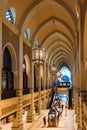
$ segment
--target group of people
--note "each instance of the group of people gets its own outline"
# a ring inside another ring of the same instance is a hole
[[[48,116],[50,112],[52,116],[52,114],[53,110],[56,114],[56,117],[58,118],[54,118],[58,121],[56,122],[59,122],[60,117],[62,114],[64,108],[64,104],[62,102],[62,98],[60,96],[59,98],[53,101],[52,105],[48,114]],[[49,126],[49,115],[47,120],[45,115],[43,118],[43,120],[44,128],[47,124],[47,121]],[[51,118],[50,116],[50,120],[51,122]]]

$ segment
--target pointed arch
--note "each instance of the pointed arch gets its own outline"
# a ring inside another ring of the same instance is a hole
[[[31,85],[31,81],[30,83],[31,78],[30,67],[30,60],[28,55],[26,54],[25,53],[24,58],[26,66],[26,71],[25,75],[27,76],[27,80],[26,78],[27,82],[26,89],[28,89]],[[24,80],[24,79],[23,78],[23,80]]]
[[[17,71],[17,58],[15,50],[12,44],[13,43],[8,42],[4,47],[3,50],[3,54],[6,47],[7,47],[10,53],[12,62],[12,71],[15,72]]]
[[[26,64],[26,74],[28,75],[30,72],[30,60],[27,54],[25,54],[24,57]]]

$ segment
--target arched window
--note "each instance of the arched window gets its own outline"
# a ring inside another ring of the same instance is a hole
[[[65,66],[61,68],[60,71],[66,79],[68,76],[71,81],[71,73],[69,69]]]
[[[24,37],[28,40],[30,39],[30,29],[26,29],[24,33]]]
[[[3,54],[3,68],[11,71],[12,66],[11,57],[10,53],[7,47],[6,47]]]
[[[2,77],[2,99],[6,99],[9,98],[14,97],[16,93],[15,94],[14,85],[14,75],[12,71],[12,61],[10,53],[8,48],[7,47],[4,49],[3,58],[3,62]]]
[[[63,85],[63,86],[67,86],[71,88],[72,87],[71,72],[70,70],[68,67],[64,66],[59,70],[59,73],[61,73],[61,75],[60,76],[58,76],[58,80],[57,80],[57,87],[60,82],[60,85],[59,86],[62,86]],[[61,81],[63,84],[61,84]],[[67,84],[65,82],[67,82]],[[62,75],[62,76],[61,76]],[[68,82],[69,82],[69,83]]]
[[[12,8],[8,8],[5,15],[7,20],[11,22],[13,24],[15,24],[16,18],[15,8],[11,7]]]

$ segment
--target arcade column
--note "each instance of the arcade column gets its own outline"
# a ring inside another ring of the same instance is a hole
[[[72,97],[72,89],[68,89],[68,97],[69,95],[68,100],[68,108],[71,109],[73,108]]]
[[[1,112],[2,114],[1,105],[1,99],[2,85],[2,13],[0,11],[0,130],[2,129],[1,126]]]
[[[46,106],[46,62],[44,62],[44,106],[43,104],[45,110]],[[43,102],[42,101],[42,103],[43,103]]]
[[[40,116],[41,112],[41,75],[40,71],[41,69],[41,65],[39,63],[37,70],[38,68],[38,88],[39,94],[38,107],[38,113]]]
[[[34,120],[34,62],[32,62],[32,66],[31,75],[31,80],[30,78],[31,83],[30,86],[31,86],[30,90],[31,96],[31,100],[30,109],[28,109],[27,119],[27,123],[33,122]]]
[[[47,89],[49,89],[50,83],[50,73],[49,62],[47,65],[47,78],[48,76],[47,80],[48,78],[47,83]]]
[[[16,91],[17,93],[16,92],[18,99],[17,108],[17,112],[16,119],[14,119],[13,126],[12,125],[12,130],[23,130],[22,116],[23,110],[22,111],[23,104],[22,95],[23,81],[23,67],[22,69],[23,61],[23,40],[21,34],[19,37],[19,62],[18,73],[19,77],[18,75],[19,79],[19,83],[18,87]]]

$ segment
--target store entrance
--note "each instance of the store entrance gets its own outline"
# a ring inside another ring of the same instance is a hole
[[[73,99],[72,93],[72,89],[66,88],[57,88],[57,92],[54,97],[54,100],[58,100],[56,99],[61,98],[64,105],[66,106],[67,104],[68,109],[72,109],[73,107],[73,103],[72,99]]]

